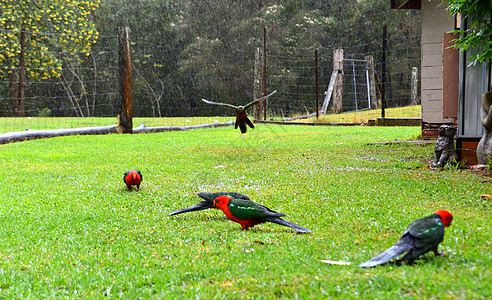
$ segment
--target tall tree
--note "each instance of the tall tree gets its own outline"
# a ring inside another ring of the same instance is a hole
[[[0,49],[5,49],[0,54],[0,77],[8,78],[12,102],[12,108],[14,116],[25,116],[25,97],[24,93],[26,78],[35,81],[46,80],[50,78],[59,78],[63,83],[62,72],[65,62],[77,61],[78,55],[90,55],[91,46],[97,41],[98,33],[91,19],[91,14],[98,6],[99,0],[68,0],[64,1],[54,0],[3,0],[0,6]],[[74,109],[79,103],[73,102]],[[74,102],[80,99],[71,97]]]
[[[181,7],[177,4],[181,1],[173,0],[164,1],[160,0],[121,0],[117,1],[109,0],[102,0],[100,7],[97,11],[96,23],[102,35],[113,36],[119,26],[128,26],[130,30],[130,37],[132,48],[134,104],[134,114],[141,116],[151,116],[156,117],[178,115],[178,105],[170,104],[171,99],[180,98],[180,78],[176,76],[177,62],[180,56],[182,46],[177,36],[177,22],[181,15]]]

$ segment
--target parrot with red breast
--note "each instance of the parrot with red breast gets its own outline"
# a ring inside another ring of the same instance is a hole
[[[312,231],[305,228],[280,218],[285,216],[285,214],[274,211],[253,201],[231,197],[231,195],[222,195],[214,199],[213,205],[218,208],[221,209],[229,220],[239,223],[244,231],[249,228],[261,223],[270,222],[289,227],[300,233],[308,233]]]
[[[243,106],[236,106],[231,104],[215,102],[204,99],[201,100],[208,104],[223,106],[228,107],[234,109],[235,114],[236,118],[235,125],[235,129],[240,128],[241,133],[247,133],[247,125],[254,130],[254,125],[248,117],[247,112],[246,114],[246,109],[262,100],[266,99],[276,93],[276,90],[269,94],[269,95],[256,99],[249,103]]]
[[[412,262],[420,256],[432,250],[436,256],[442,254],[438,252],[438,245],[443,241],[445,228],[450,226],[453,219],[452,214],[445,210],[437,210],[434,214],[414,221],[409,225],[397,243],[378,255],[367,261],[359,265],[359,267],[373,267],[387,262],[405,253],[407,254],[399,260]]]
[[[134,186],[136,186],[136,188],[138,191],[143,177],[141,172],[138,170],[130,170],[124,173],[123,181],[126,184],[129,191],[131,191],[131,187]]]
[[[204,200],[196,205],[180,209],[170,212],[170,215],[175,215],[188,212],[194,211],[198,211],[212,208],[216,208],[213,204],[214,199],[220,196],[227,195],[234,198],[241,199],[246,201],[250,201],[250,198],[246,195],[240,193],[234,192],[217,192],[211,193],[205,192],[201,192],[196,194]]]

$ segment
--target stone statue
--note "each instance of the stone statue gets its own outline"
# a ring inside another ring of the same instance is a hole
[[[435,157],[433,161],[430,166],[434,168],[435,167],[442,167],[446,165],[446,163],[454,161],[457,162],[458,158],[455,150],[454,137],[457,130],[454,126],[448,125],[441,125],[438,130],[439,135],[434,148],[435,152]]]
[[[492,103],[492,90],[482,95],[481,101],[482,105],[481,115],[481,119],[484,129],[484,133],[477,147],[477,159],[479,164],[488,164],[492,156],[492,111],[491,107]]]

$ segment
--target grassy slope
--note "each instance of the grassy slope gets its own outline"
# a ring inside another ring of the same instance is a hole
[[[483,178],[467,172],[431,171],[421,161],[432,157],[432,145],[365,145],[372,142],[415,138],[420,128],[332,127],[296,127],[259,126],[244,136],[229,128],[136,135],[83,136],[39,140],[0,146],[0,166],[4,175],[0,183],[2,202],[0,209],[0,298],[103,296],[132,298],[154,296],[166,298],[186,297],[215,298],[331,297],[392,298],[399,297],[492,298],[490,287],[492,275],[490,202],[477,197],[482,193],[491,193],[490,184],[481,184]],[[370,269],[361,269],[355,266],[330,266],[317,261],[323,259],[350,261],[355,265],[368,259],[396,241],[410,222],[442,208],[450,210],[456,217],[439,249],[447,252],[447,258],[428,255],[411,267],[388,265]],[[299,235],[275,224],[262,224],[249,231],[241,231],[238,224],[226,220],[220,211],[211,210],[170,217],[168,211],[198,203],[195,192],[228,190],[246,193],[254,200],[286,214],[287,219],[313,230],[313,234]],[[145,174],[141,192],[127,192],[122,181],[123,171],[137,167]]]

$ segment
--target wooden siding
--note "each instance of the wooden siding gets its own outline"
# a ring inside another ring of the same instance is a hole
[[[422,42],[421,49],[422,55],[421,86],[422,108],[422,119],[424,123],[436,124],[449,123],[453,123],[455,119],[449,118],[443,118],[442,97],[443,99],[443,76],[442,72],[443,60],[443,34],[454,29],[454,20],[440,3],[440,1],[421,1],[422,5]]]
[[[458,104],[459,82],[459,50],[449,47],[454,43],[450,42],[460,36],[456,33],[444,33],[443,54],[443,104],[443,117],[457,119],[458,115]]]
[[[477,155],[476,154],[476,150],[479,142],[479,138],[471,139],[463,139],[457,138],[456,143],[456,147],[459,160],[467,164],[469,164],[473,165],[478,163]]]

